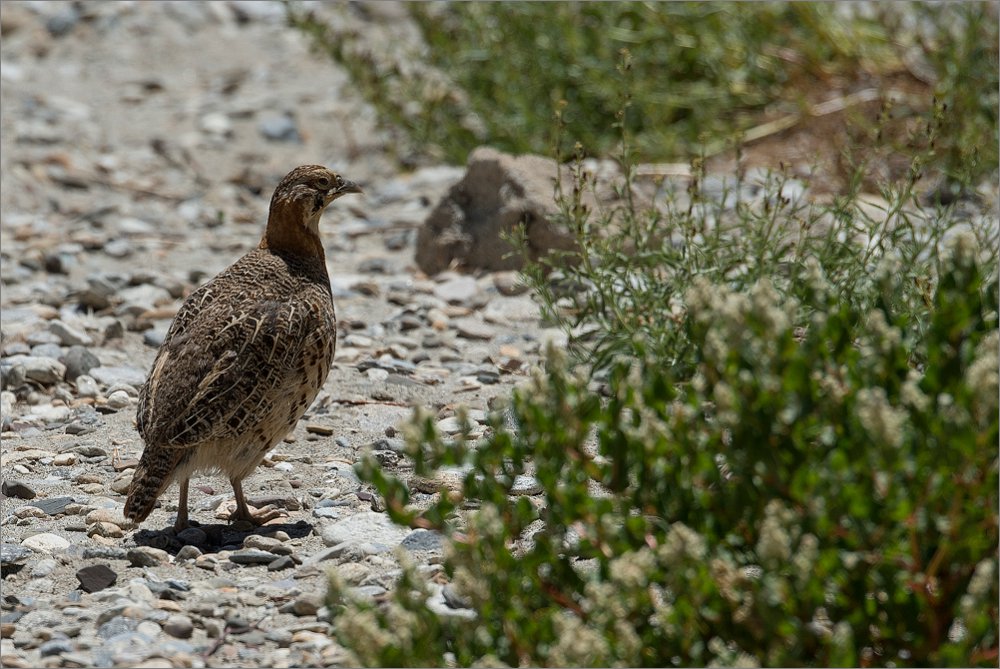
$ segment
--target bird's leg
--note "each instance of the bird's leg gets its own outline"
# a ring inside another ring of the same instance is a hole
[[[189,478],[184,478],[179,484],[179,495],[177,516],[174,525],[175,531],[179,532],[189,526],[188,509],[188,498]]]
[[[242,487],[242,481],[239,479],[232,479],[231,484],[234,491],[237,507],[230,517],[230,521],[245,520],[253,522],[254,518],[249,509]]]
[[[231,484],[234,491],[237,507],[230,516],[230,522],[241,520],[246,520],[255,525],[260,525],[285,514],[281,510],[269,505],[269,506],[259,510],[255,513],[251,512],[243,491],[241,479],[232,479]]]

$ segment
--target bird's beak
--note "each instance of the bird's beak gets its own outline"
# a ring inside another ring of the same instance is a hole
[[[343,180],[342,184],[337,188],[331,191],[331,195],[336,198],[349,193],[361,193],[363,192],[360,186],[354,182],[347,180]]]

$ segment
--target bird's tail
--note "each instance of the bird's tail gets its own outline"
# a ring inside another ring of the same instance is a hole
[[[183,449],[153,448],[146,446],[129,487],[124,509],[124,516],[138,525],[149,516],[158,498],[171,483],[177,466],[187,452]]]

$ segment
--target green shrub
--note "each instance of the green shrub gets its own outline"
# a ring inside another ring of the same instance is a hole
[[[579,152],[567,165],[577,186],[572,193],[557,192],[557,224],[573,232],[579,253],[555,251],[544,264],[529,265],[525,272],[547,320],[565,330],[573,352],[597,368],[605,367],[615,355],[631,355],[635,338],[639,336],[648,352],[672,367],[676,376],[686,379],[698,351],[682,326],[684,297],[695,281],[705,280],[741,293],[765,277],[786,301],[793,322],[803,326],[815,307],[805,292],[818,261],[834,293],[861,314],[879,306],[895,316],[909,342],[920,338],[928,320],[942,242],[962,229],[975,237],[987,271],[996,271],[1000,231],[991,214],[981,215],[955,206],[925,205],[916,187],[927,155],[917,156],[903,181],[883,187],[877,197],[860,193],[867,165],[861,161],[847,191],[822,205],[808,198],[807,185],[783,172],[758,173],[751,178],[742,172],[728,178],[705,175],[703,164],[696,161],[686,190],[663,185],[650,206],[642,206],[634,198],[634,159],[626,148],[619,159],[626,168],[618,204],[590,212],[583,204],[582,193],[597,186]],[[623,146],[629,146],[628,133],[623,133]]]
[[[949,131],[932,164],[957,183],[992,173],[997,160],[998,28],[993,3],[894,3],[857,8],[839,3],[621,2],[413,3],[406,7],[419,26],[424,43],[412,45],[370,39],[367,25],[344,20],[354,9],[342,4],[338,21],[324,21],[291,4],[289,20],[313,38],[313,43],[348,70],[357,89],[378,111],[383,123],[394,131],[401,159],[423,154],[461,165],[474,147],[485,143],[514,153],[551,151],[551,111],[563,100],[569,135],[595,155],[613,154],[620,138],[611,121],[620,108],[621,74],[614,68],[620,48],[633,51],[633,107],[625,120],[641,161],[686,159],[707,145],[719,147],[748,129],[781,116],[803,114],[805,106],[867,87],[905,92],[892,115],[910,121],[932,109],[932,92],[948,109]],[[907,132],[894,135],[894,150],[912,156]]]
[[[408,508],[407,487],[368,461],[358,470],[378,488],[397,522],[439,529],[451,538],[444,568],[477,614],[474,622],[436,614],[426,607],[426,585],[409,569],[386,606],[352,603],[335,583],[330,592],[337,636],[363,664],[440,666],[491,663],[574,666],[781,665],[994,665],[997,647],[998,336],[995,274],[986,286],[973,239],[957,237],[942,267],[926,327],[917,338],[886,304],[863,310],[841,297],[815,263],[800,301],[780,295],[765,278],[743,293],[700,279],[686,292],[683,324],[695,353],[693,378],[680,384],[660,358],[648,355],[614,364],[605,401],[553,354],[529,386],[513,393],[513,430],[497,415],[483,444],[442,441],[428,416],[415,420],[407,440],[417,475],[429,476],[442,465],[470,465],[461,493],[444,494],[423,512]],[[545,490],[539,499],[509,496],[516,476],[530,471]],[[810,315],[804,331],[795,318],[807,303]],[[890,286],[907,280],[896,272],[879,278]],[[481,507],[475,512],[461,510],[471,500]]]

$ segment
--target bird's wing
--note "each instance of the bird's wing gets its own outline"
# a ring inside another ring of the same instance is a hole
[[[138,428],[146,442],[179,448],[188,447],[226,435],[238,435],[249,426],[248,420],[261,415],[267,404],[294,387],[305,373],[307,350],[323,343],[323,332],[330,333],[333,321],[317,311],[285,301],[261,299],[247,302],[235,309],[224,301],[200,302],[189,300],[179,312],[161,349],[140,398]],[[185,313],[190,302],[194,314]]]

